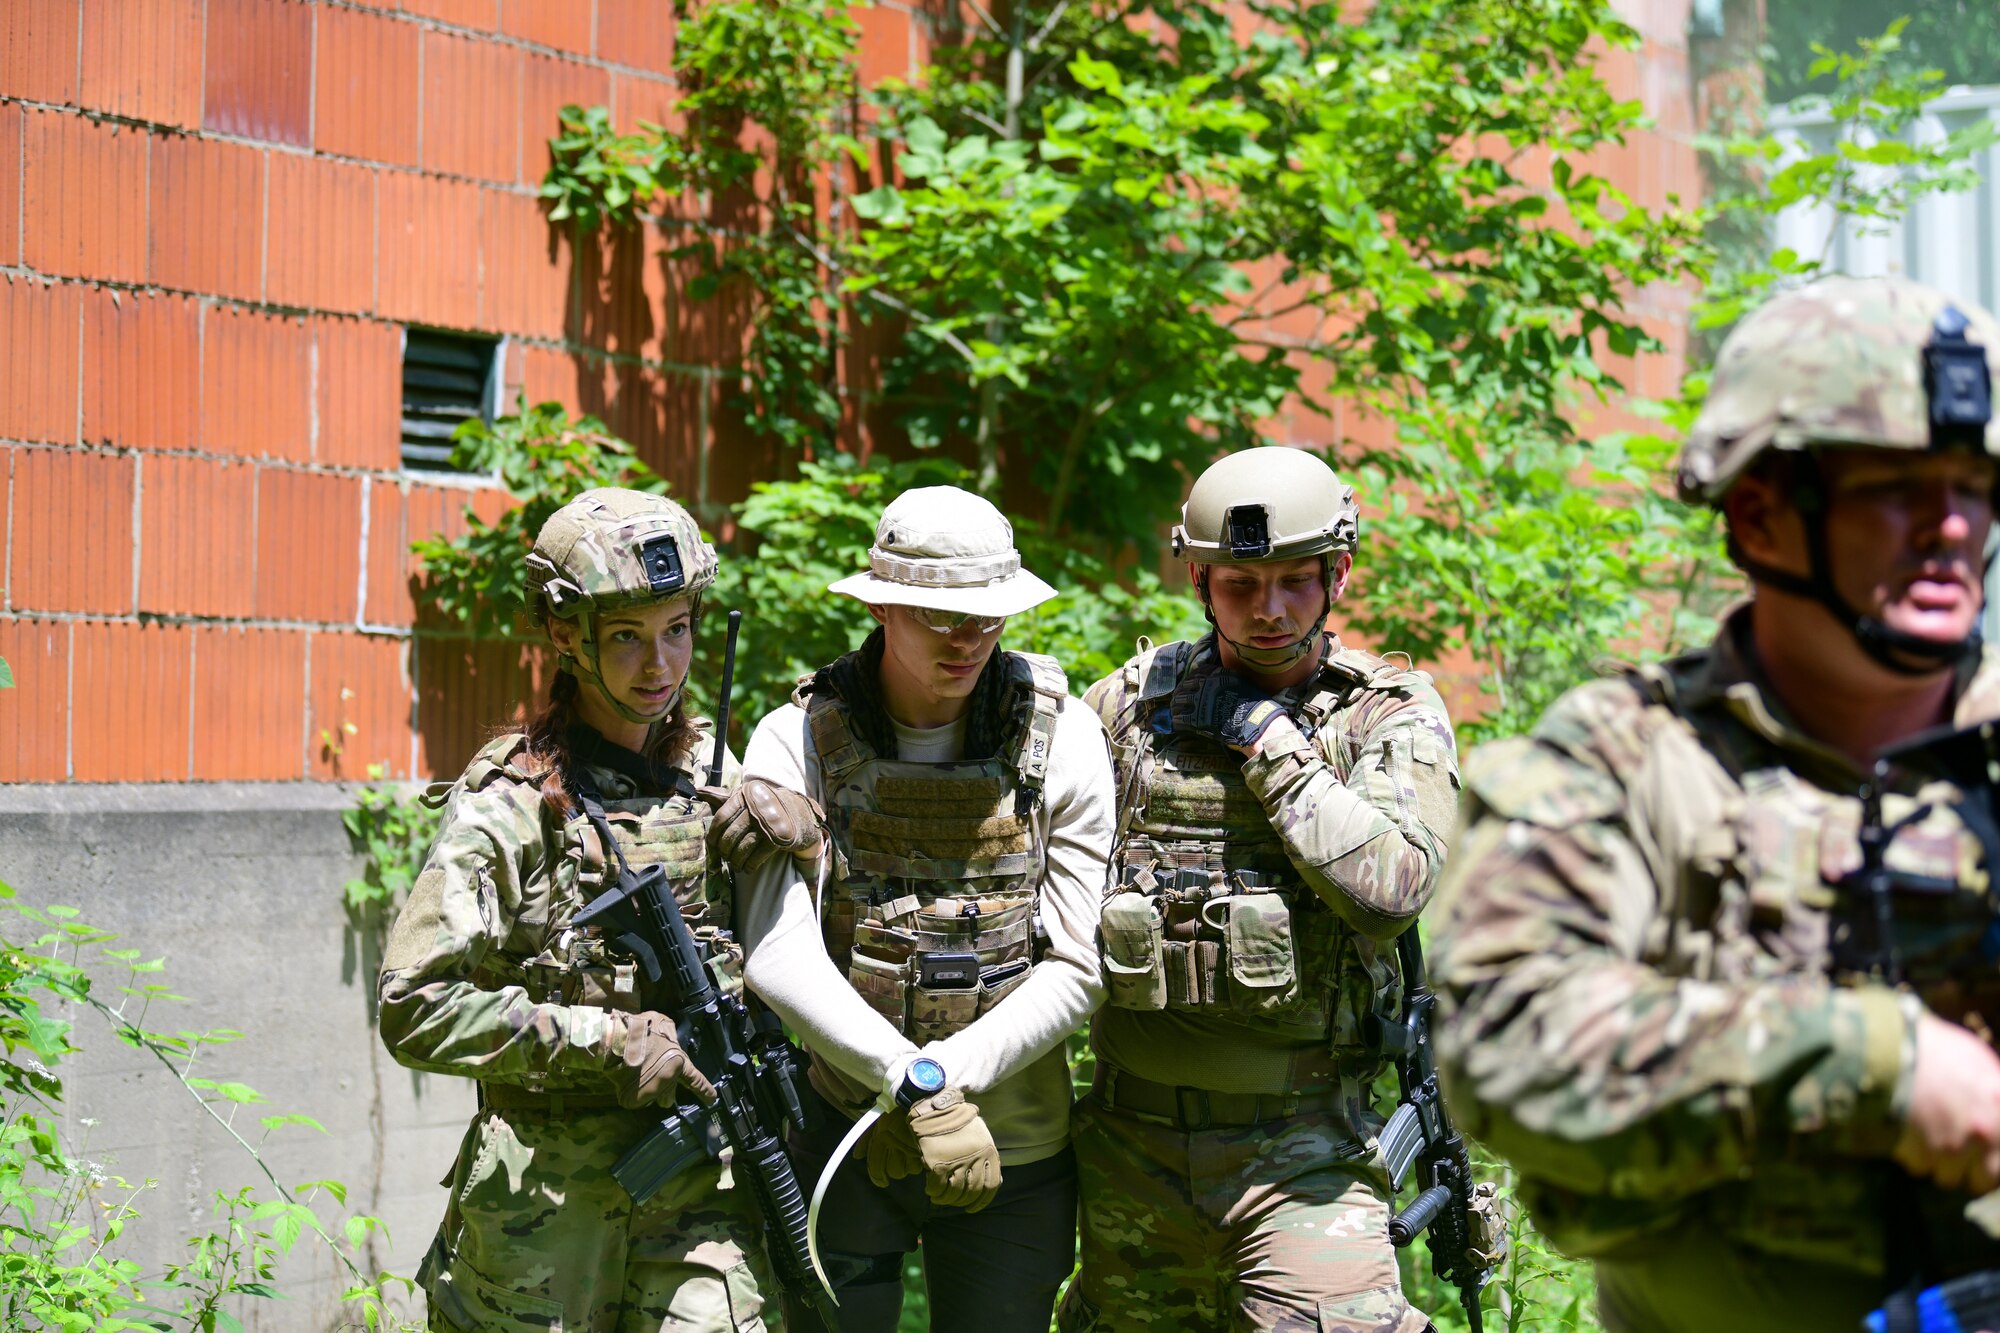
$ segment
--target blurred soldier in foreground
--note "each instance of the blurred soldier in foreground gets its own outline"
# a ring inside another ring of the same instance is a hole
[[[816,1232],[845,1333],[889,1333],[898,1326],[905,1258],[921,1241],[933,1329],[1042,1333],[1074,1257],[1075,1167],[1069,1144],[1070,1077],[1063,1043],[1103,998],[1093,942],[1112,824],[1110,765],[1097,718],[1069,698],[1066,677],[1054,659],[998,649],[1005,621],[1056,594],[1021,564],[1009,522],[988,501],[951,486],[908,491],[884,508],[866,570],[828,589],[858,599],[879,626],[860,647],[802,681],[793,701],[760,721],[747,747],[743,791],[718,814],[717,851],[737,869],[744,902],[748,984],[782,1016],[810,1051],[819,1112],[796,1148],[802,1181],[832,1172]],[[861,1162],[845,1162],[837,1149],[863,1131]]]
[[[1513,1162],[1533,1218],[1561,1249],[1596,1260],[1603,1320],[1614,1330],[1851,1330],[1892,1291],[1994,1264],[1995,1244],[1963,1216],[1971,1197],[2000,1185],[2000,1064],[1989,1042],[2000,1008],[1988,853],[1973,830],[1991,816],[1914,762],[1875,763],[1878,753],[1930,729],[2000,716],[2000,669],[1977,636],[2000,441],[1991,403],[2000,332],[1988,314],[1908,281],[1830,279],[1772,300],[1730,335],[1679,469],[1681,491],[1725,515],[1731,556],[1754,586],[1706,650],[1571,691],[1526,736],[1483,747],[1467,765],[1469,820],[1440,896],[1436,969],[1447,1007],[1439,1048],[1466,1129]]]
[[[1404,1299],[1388,1234],[1387,1182],[1372,1143],[1381,1126],[1369,1093],[1382,1061],[1370,1020],[1392,1016],[1398,999],[1394,939],[1414,924],[1440,873],[1458,789],[1452,728],[1428,676],[1338,643],[1323,627],[1351,572],[1358,517],[1353,492],[1312,454],[1265,447],[1224,458],[1197,479],[1173,538],[1216,630],[1204,639],[1147,649],[1087,694],[1110,734],[1119,789],[1118,838],[1100,936],[1109,999],[1091,1029],[1097,1078],[1074,1118],[1082,1198],[1082,1268],[1062,1308],[1062,1329],[1418,1330],[1427,1323]]]

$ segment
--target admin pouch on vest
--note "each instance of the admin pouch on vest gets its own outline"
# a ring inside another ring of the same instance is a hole
[[[604,889],[616,863],[581,808],[545,839],[548,861],[524,883],[522,907],[506,949],[487,953],[472,979],[483,987],[522,985],[532,1002],[594,1006],[629,1013],[665,1010],[674,997],[654,993],[631,960],[597,933],[569,929],[568,921]],[[741,948],[732,938],[733,908],[728,878],[707,876],[706,829],[711,812],[686,773],[674,769],[672,791],[606,800],[602,803],[612,835],[634,869],[660,864],[695,938],[709,953],[719,983],[733,990],[741,985]],[[443,807],[457,789],[474,790],[500,779],[538,786],[544,774],[525,768],[525,736],[502,735],[483,749],[454,787],[432,787],[425,802]]]
[[[1590,711],[1594,736],[1519,737],[1486,746],[1466,776],[1470,796],[1501,818],[1557,832],[1600,821],[1626,827],[1655,869],[1658,897],[1639,960],[1672,978],[1729,984],[1794,976],[1828,976],[1841,985],[1875,980],[1848,962],[1868,957],[1876,906],[1863,886],[1862,799],[1816,785],[1792,769],[1798,753],[1781,748],[1745,720],[1762,702],[1738,694],[1689,698],[1704,668],[1700,653],[1592,686],[1604,702]],[[1654,1197],[1577,1193],[1528,1176],[1519,1188],[1541,1231],[1568,1254],[1614,1260],[1643,1256],[1664,1232],[1694,1228],[1746,1249],[1866,1273],[1883,1273],[1889,1242],[1890,1197],[1912,1178],[1890,1163],[1799,1155],[1759,1157],[1755,1172],[1666,1205]],[[1884,867],[1904,978],[1926,1006],[1991,1040],[2000,1027],[2000,975],[1992,952],[1999,938],[1981,843],[1952,812],[1959,794],[1945,783],[1893,782],[1881,801]],[[1926,1186],[1917,1191],[1918,1225],[1944,1272],[1991,1265],[1991,1241],[1962,1218],[1966,1196]],[[1618,774],[1584,783],[1575,764],[1551,765],[1547,741],[1605,757]]]
[[[1379,945],[1349,929],[1301,878],[1272,821],[1242,775],[1243,757],[1218,742],[1172,729],[1172,699],[1178,689],[1197,688],[1204,673],[1221,669],[1212,650],[1183,641],[1148,650],[1129,666],[1140,700],[1133,733],[1113,738],[1123,785],[1112,891],[1104,903],[1100,934],[1110,1005],[1137,1010],[1173,1009],[1232,1014],[1255,1026],[1307,1041],[1326,1037],[1336,1058],[1366,1063],[1380,1058],[1367,1034],[1370,1013],[1392,1020],[1401,1010],[1393,945]],[[1402,684],[1410,674],[1369,654],[1348,648],[1328,658],[1289,713],[1344,782],[1354,768],[1364,738],[1349,734],[1342,723],[1357,692]]]
[[[1066,677],[1053,658],[1004,651],[994,668],[1006,671],[1007,730],[998,755],[986,760],[945,763],[909,762],[881,754],[853,727],[848,704],[829,688],[794,697],[805,710],[822,777],[823,802],[832,838],[835,882],[823,907],[822,928],[828,952],[871,1006],[918,1044],[950,1036],[999,1003],[1028,977],[1038,956],[1038,896],[1047,854],[1036,815],[1061,709],[1069,696]]]

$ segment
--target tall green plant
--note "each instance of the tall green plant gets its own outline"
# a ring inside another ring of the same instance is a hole
[[[974,9],[963,32],[946,29],[921,80],[888,80],[869,94],[881,162],[852,154],[855,123],[822,97],[821,64],[794,104],[783,96],[793,66],[731,64],[732,105],[789,109],[757,123],[801,149],[768,153],[761,178],[787,204],[786,165],[817,170],[825,206],[760,232],[761,243],[789,244],[837,284],[848,327],[869,326],[870,364],[855,381],[880,384],[882,410],[919,448],[958,442],[972,449],[978,488],[996,490],[1001,461],[1034,480],[1050,530],[1066,538],[1150,546],[1193,470],[1220,449],[1257,441],[1267,417],[1289,397],[1329,414],[1340,401],[1386,410],[1425,397],[1456,420],[1567,439],[1566,388],[1604,384],[1598,349],[1634,350],[1645,338],[1621,310],[1622,292],[1687,271],[1691,220],[1636,208],[1581,164],[1639,123],[1639,109],[1612,99],[1592,70],[1592,44],[1631,45],[1636,35],[1593,0],[1384,0],[1349,18],[1336,3],[1253,4],[1256,23],[1241,31],[1223,3],[1052,3]],[[699,131],[587,134],[590,112],[569,110],[572,152],[554,164],[545,191],[610,207],[585,167],[608,156],[624,164],[620,200],[692,196],[707,172],[741,173],[742,140],[705,140]],[[734,0],[691,5],[683,72],[698,85],[712,67],[709,27],[736,23]],[[760,21],[790,26],[820,59],[839,45],[809,0],[774,0]],[[796,418],[779,434],[830,443],[829,417]],[[1531,176],[1519,164],[1532,151],[1549,155],[1547,171]]]
[[[9,1055],[0,1065],[0,1319],[7,1329],[241,1331],[235,1311],[245,1300],[282,1298],[275,1281],[278,1262],[308,1233],[324,1244],[351,1281],[342,1296],[353,1319],[368,1329],[402,1327],[387,1305],[388,1288],[412,1289],[406,1278],[366,1274],[356,1263],[380,1221],[359,1213],[343,1219],[337,1239],[315,1206],[323,1195],[344,1209],[345,1188],[335,1180],[287,1186],[273,1174],[261,1151],[270,1134],[296,1126],[325,1132],[311,1117],[294,1114],[260,1115],[255,1130],[238,1127],[238,1113],[265,1100],[246,1084],[195,1072],[207,1050],[241,1035],[231,1031],[155,1031],[146,1026],[153,1004],[180,999],[156,978],[164,964],[133,949],[108,947],[116,937],[79,921],[71,907],[36,908],[16,902],[12,888],[0,883],[0,912],[26,929],[0,925],[0,1043]],[[215,1225],[188,1239],[185,1257],[152,1274],[116,1253],[118,1240],[142,1217],[139,1202],[156,1182],[133,1183],[110,1173],[62,1133],[63,1063],[80,1051],[65,1013],[74,1006],[96,1015],[121,1042],[152,1055],[200,1105],[219,1130],[247,1154],[265,1184],[214,1193]],[[125,973],[108,1000],[92,974],[92,964]]]

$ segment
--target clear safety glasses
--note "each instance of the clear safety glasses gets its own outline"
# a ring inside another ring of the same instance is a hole
[[[964,624],[970,623],[982,637],[997,633],[1007,621],[1005,616],[984,616],[951,612],[927,608],[904,606],[904,611],[918,624],[940,635],[949,635]]]

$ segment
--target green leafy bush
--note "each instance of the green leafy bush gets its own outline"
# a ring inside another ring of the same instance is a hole
[[[206,1051],[241,1035],[231,1030],[158,1032],[146,1026],[152,1005],[180,999],[157,978],[164,964],[134,949],[109,947],[116,937],[79,921],[75,908],[20,905],[10,887],[0,883],[0,915],[19,924],[0,927],[0,1043],[8,1055],[0,1069],[0,1327],[25,1330],[194,1330],[239,1333],[242,1326],[233,1309],[247,1299],[278,1299],[276,1265],[310,1232],[350,1278],[343,1297],[353,1321],[369,1329],[406,1328],[389,1309],[386,1292],[412,1284],[390,1274],[366,1275],[356,1262],[380,1221],[362,1214],[345,1217],[337,1240],[315,1206],[323,1195],[344,1209],[345,1188],[331,1179],[287,1186],[273,1175],[260,1150],[272,1133],[294,1126],[324,1132],[308,1115],[261,1114],[254,1133],[236,1126],[240,1109],[263,1104],[263,1097],[244,1083],[195,1073]],[[215,1225],[187,1239],[185,1257],[150,1275],[115,1252],[117,1240],[141,1220],[140,1200],[157,1182],[129,1182],[87,1157],[87,1143],[65,1140],[58,1109],[63,1097],[62,1062],[79,1052],[65,1011],[78,1006],[103,1020],[117,1039],[156,1058],[254,1164],[265,1184],[214,1193]],[[91,964],[124,972],[123,980],[107,992],[93,980]]]

